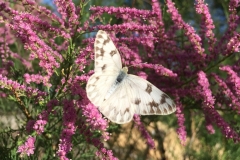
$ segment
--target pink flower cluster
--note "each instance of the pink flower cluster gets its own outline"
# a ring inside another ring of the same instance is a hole
[[[240,96],[240,77],[238,76],[238,72],[237,74],[234,70],[232,70],[230,66],[222,66],[224,67],[220,67],[220,70],[227,72],[229,76],[229,79],[228,79],[231,84],[233,85],[232,90],[233,90],[235,95]]]
[[[135,114],[133,118],[136,126],[140,131],[143,137],[147,140],[147,144],[148,144],[150,148],[155,148],[155,146],[154,142],[152,138],[147,131],[142,123],[140,119],[140,116]]]
[[[79,123],[78,128],[81,134],[85,136],[87,142],[94,145],[98,150],[96,153],[97,156],[100,157],[107,159],[115,160],[116,159],[113,155],[111,150],[106,149],[103,144],[100,140],[99,138],[94,137],[95,132],[101,133],[101,137],[100,138],[106,142],[109,138],[109,133],[107,132],[108,124],[107,120],[106,120],[95,106],[89,102],[88,98],[87,98],[85,90],[83,90],[79,84],[79,83],[86,82],[89,77],[89,76],[82,75],[82,76],[76,78],[74,82],[75,86],[74,84],[72,88],[72,93],[73,95],[77,95],[82,97],[82,100],[81,100],[77,102],[76,103],[80,110],[81,108],[82,116],[84,116],[79,118]]]
[[[185,32],[185,34],[188,38],[190,42],[193,46],[196,52],[196,53],[200,54],[203,58],[205,57],[204,48],[203,49],[202,44],[200,36],[197,34],[196,33],[193,27],[188,24],[184,22],[181,16],[178,12],[178,11],[174,5],[174,4],[171,0],[167,0],[168,12],[169,13],[171,14],[171,17],[173,21],[178,29],[183,29]]]
[[[211,46],[209,46],[209,51],[213,51],[213,48],[214,44],[216,41],[215,34],[214,36],[213,30],[215,27],[213,23],[213,21],[210,14],[207,4],[204,4],[204,0],[198,0],[197,3],[196,7],[196,11],[197,13],[202,15],[202,20],[201,29],[205,36],[208,38],[209,44],[211,44]],[[204,38],[203,36],[202,39]]]
[[[199,83],[201,88],[199,88],[199,94],[203,96],[204,96],[204,103],[207,107],[211,108],[215,108],[214,107],[215,100],[213,94],[212,96],[212,92],[209,87],[210,87],[210,85],[207,78],[205,73],[202,71],[201,70],[198,74],[198,83]]]
[[[61,14],[62,21],[63,19],[66,23],[67,24],[68,22],[69,27],[73,28],[74,26],[78,24],[78,15],[76,13],[77,11],[74,4],[71,0],[64,0],[66,1],[58,0],[54,0],[55,3],[57,7],[58,12]]]
[[[57,152],[57,156],[58,155],[60,159],[68,160],[67,156],[66,158],[67,153],[69,153],[72,149],[72,141],[71,143],[72,137],[75,133],[76,129],[76,125],[75,125],[77,117],[76,111],[74,107],[74,105],[72,101],[64,100],[63,102],[64,104],[63,112],[64,110],[63,119],[63,126],[65,127],[62,131],[60,139],[59,148]]]
[[[175,102],[176,100],[176,105],[178,106],[176,111],[176,115],[178,120],[178,126],[179,126],[177,130],[178,135],[182,145],[185,145],[186,144],[186,140],[187,136],[186,129],[185,124],[184,126],[185,118],[183,112],[184,108],[181,102],[180,101],[178,96],[177,95]]]
[[[29,156],[32,154],[34,154],[35,147],[34,145],[36,138],[31,136],[29,136],[24,144],[20,145],[18,148],[17,152],[20,152],[21,154],[20,156],[22,157],[26,155]]]
[[[207,123],[206,128],[211,132],[209,133],[213,133],[214,132],[212,126],[213,122],[221,129],[226,138],[230,138],[234,140],[235,142],[239,142],[240,141],[240,137],[239,136],[228,123],[224,121],[224,120],[220,115],[214,108],[215,99],[214,98],[210,89],[209,90],[210,85],[207,78],[205,73],[201,71],[198,74],[198,82],[201,88],[199,88],[200,92],[199,91],[200,96],[204,99],[202,108],[206,117]],[[211,120],[211,124],[210,122]]]
[[[38,120],[35,121],[32,127],[36,132],[36,133],[40,135],[41,134],[44,132],[44,128],[48,121],[49,116],[52,112],[53,108],[58,105],[58,101],[54,99],[50,101],[45,105],[47,106],[46,110],[43,110],[42,113],[41,112],[38,116]],[[29,121],[28,125],[32,125],[32,121]],[[29,126],[26,127],[29,128]]]
[[[144,19],[151,18],[157,15],[155,13],[148,10],[139,10],[135,8],[123,7],[103,7],[97,6],[95,7],[90,7],[90,11],[92,11],[93,12],[90,19],[93,21],[98,17],[102,15],[104,13],[112,14],[116,16],[118,18],[124,18],[126,19],[139,17],[139,16]]]
[[[84,106],[82,106],[83,111],[83,115],[85,115],[87,119],[86,118],[86,122],[90,124],[92,129],[95,130],[106,131],[107,126],[108,128],[108,124],[106,120],[107,119],[103,119],[101,114],[100,114],[98,110],[93,104],[89,103],[88,105]],[[108,134],[103,134],[103,136],[104,140],[108,140],[109,138]]]
[[[232,92],[230,87],[232,87],[232,85],[230,86],[228,86],[226,82],[217,75],[213,73],[212,75],[217,83],[218,83],[219,87],[221,87],[222,93],[225,95],[218,98],[221,99],[226,99],[226,95],[228,97],[231,102],[230,101],[228,106],[232,108],[232,109],[238,111],[236,112],[240,113],[240,101],[233,92]]]

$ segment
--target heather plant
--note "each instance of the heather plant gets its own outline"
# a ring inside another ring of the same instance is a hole
[[[172,0],[166,0],[162,3],[152,0],[150,9],[139,9],[132,7],[90,6],[91,1],[80,0],[75,3],[70,0],[54,0],[55,9],[43,6],[32,0],[0,1],[0,79],[1,117],[6,116],[9,121],[13,114],[17,123],[15,127],[2,124],[0,135],[0,159],[16,159],[20,157],[24,159],[118,159],[153,159],[157,157],[171,159],[171,156],[165,157],[166,147],[163,139],[170,133],[162,130],[163,126],[173,129],[178,136],[179,140],[169,141],[168,147],[181,143],[181,148],[186,148],[185,155],[197,156],[201,153],[207,152],[201,158],[208,155],[217,158],[218,150],[232,149],[236,151],[232,156],[237,153],[235,143],[239,144],[240,82],[240,61],[239,57],[240,45],[240,27],[239,0],[230,0],[225,10],[227,19],[227,29],[218,33],[219,26],[216,27],[207,4],[204,0],[196,0],[193,9],[195,17],[193,24],[188,23],[183,18],[181,11]],[[87,98],[85,87],[89,77],[93,74],[94,48],[94,36],[99,29],[108,32],[121,54],[123,65],[130,66],[129,71],[148,80],[173,98],[177,106],[177,110],[174,115],[164,116],[144,116],[134,115],[133,121],[127,125],[117,125],[107,120]],[[194,139],[202,140],[202,146],[208,147],[215,151],[216,155],[211,155],[205,147],[200,151],[193,151],[193,143]],[[226,153],[221,153],[222,158],[233,159]],[[136,136],[142,137],[143,144],[137,141]],[[225,146],[217,147],[221,141],[225,141]],[[120,144],[118,137],[123,137]]]

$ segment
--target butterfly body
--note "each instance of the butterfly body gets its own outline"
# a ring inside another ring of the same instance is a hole
[[[105,100],[109,98],[114,92],[125,78],[127,77],[127,73],[126,70],[122,69],[119,73],[115,81],[111,86],[109,89],[105,98]]]
[[[169,114],[175,111],[176,107],[173,101],[164,93],[152,84],[146,80],[140,77],[134,75],[128,74],[128,67],[122,67],[121,57],[119,53],[112,41],[106,32],[100,30],[97,34],[95,41],[94,47],[95,55],[95,73],[89,78],[86,89],[89,100],[99,109],[102,114],[112,121],[120,124],[130,122],[134,114],[149,115],[155,114],[160,115],[164,115]]]

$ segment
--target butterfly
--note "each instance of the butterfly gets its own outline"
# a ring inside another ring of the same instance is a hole
[[[128,73],[128,67],[122,67],[121,57],[119,53],[113,42],[109,36],[105,31],[99,30],[97,33],[94,45],[94,50],[95,54],[94,73],[89,79],[87,83],[86,88],[87,96],[91,103],[95,105],[103,115],[113,122],[120,124],[126,123],[131,121],[134,114],[147,115],[165,115],[170,114],[176,111],[176,106],[170,97],[146,80],[142,78]]]

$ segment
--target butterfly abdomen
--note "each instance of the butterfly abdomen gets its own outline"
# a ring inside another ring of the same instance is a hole
[[[105,100],[109,98],[114,92],[117,88],[127,75],[124,71],[121,70],[118,75],[116,79],[113,84],[112,84],[110,88],[107,92],[106,97],[105,95]]]

